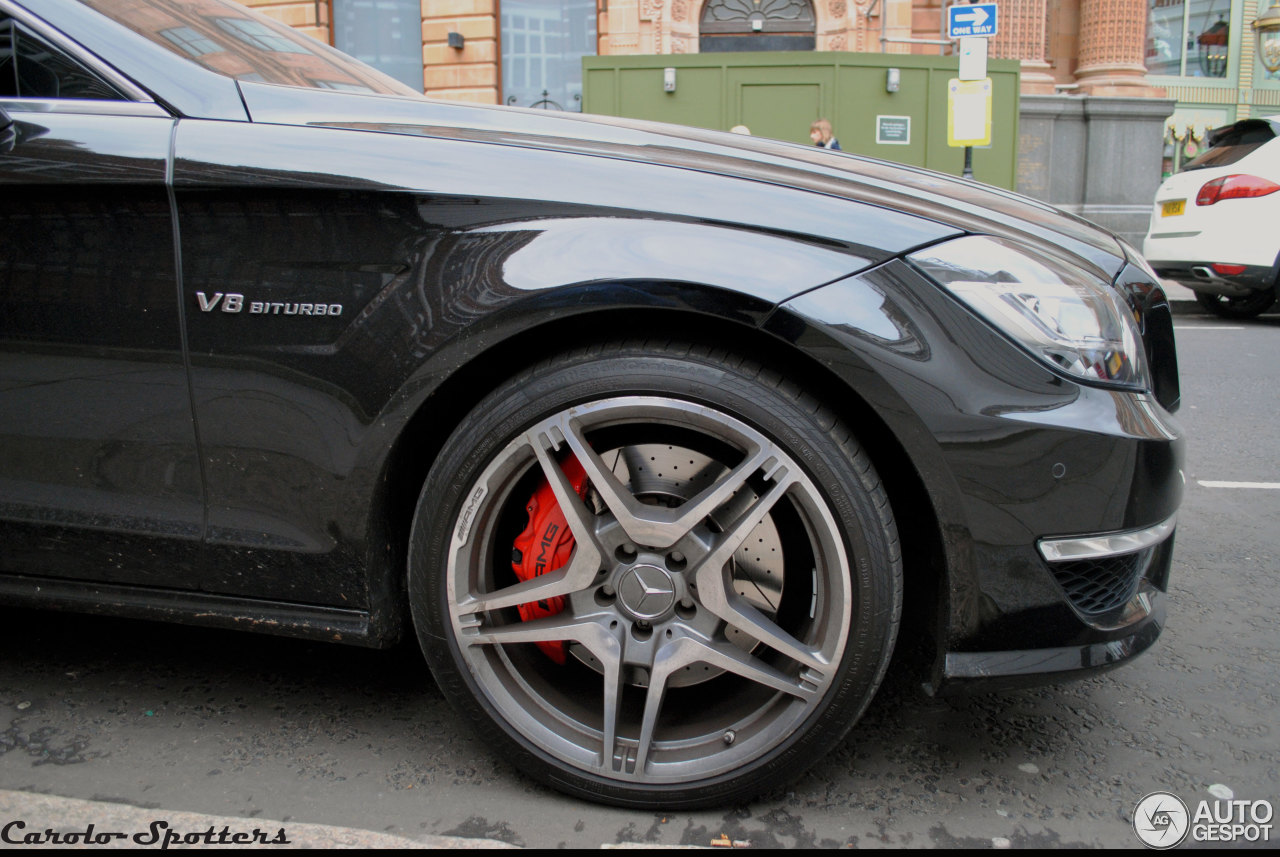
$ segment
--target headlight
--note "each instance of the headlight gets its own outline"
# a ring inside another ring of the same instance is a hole
[[[1065,262],[1011,241],[983,236],[967,236],[922,250],[907,258],[998,329],[1051,366],[1083,379],[1137,387],[1150,387],[1134,318],[1110,284]]]

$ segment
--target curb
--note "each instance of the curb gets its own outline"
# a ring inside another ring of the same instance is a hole
[[[517,847],[497,840],[450,836],[428,835],[412,838],[346,827],[143,808],[121,803],[84,800],[0,789],[0,836],[0,850],[45,846],[57,848],[205,848],[216,847],[241,848],[268,845],[273,848],[340,849],[505,849]]]

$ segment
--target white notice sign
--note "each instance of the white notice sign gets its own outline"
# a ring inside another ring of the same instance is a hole
[[[988,39],[983,37],[966,37],[958,39],[959,68],[958,79],[967,81],[981,80],[987,77]]]

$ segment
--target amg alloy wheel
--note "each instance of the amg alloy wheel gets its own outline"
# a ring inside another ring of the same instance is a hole
[[[871,697],[889,656],[901,598],[897,542],[886,499],[869,463],[839,422],[796,388],[752,365],[724,356],[732,370],[703,356],[664,349],[618,347],[614,353],[569,355],[515,379],[478,406],[447,445],[422,494],[413,539],[409,590],[423,648],[445,693],[522,767],[559,788],[624,805],[685,806],[739,797],[799,773],[848,729]]]

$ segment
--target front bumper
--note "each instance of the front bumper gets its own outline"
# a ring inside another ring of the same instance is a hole
[[[943,696],[963,692],[1009,689],[1087,677],[1116,667],[1146,651],[1157,641],[1165,623],[1167,588],[1173,551],[1173,526],[1172,519],[1145,531],[1162,530],[1160,540],[1132,551],[1114,554],[1103,561],[1134,561],[1128,575],[1099,575],[1107,579],[1101,587],[1095,578],[1093,588],[1062,589],[1078,620],[1095,631],[1071,645],[1009,650],[947,652],[926,689],[932,695]],[[1103,589],[1109,603],[1099,603],[1097,588]],[[1081,564],[1089,560],[1067,560],[1067,564]],[[1062,585],[1062,575],[1055,573],[1055,578]]]
[[[1155,643],[1163,629],[1165,612],[1164,593],[1153,590],[1148,593],[1149,602],[1144,619],[1131,633],[1112,641],[1057,648],[946,654],[940,683],[926,683],[925,690],[935,697],[971,692],[1001,690],[1040,685],[1050,682],[1080,679],[1114,668],[1144,652]]]

